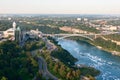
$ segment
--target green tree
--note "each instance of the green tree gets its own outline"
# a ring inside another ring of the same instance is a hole
[[[65,78],[66,74],[66,69],[64,65],[61,65],[60,69],[59,70],[61,77]]]
[[[7,78],[3,76],[1,79],[2,80],[9,80]]]
[[[59,68],[59,64],[57,63],[56,63],[53,69],[54,72],[57,73]]]

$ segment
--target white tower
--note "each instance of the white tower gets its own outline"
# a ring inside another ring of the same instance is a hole
[[[12,23],[13,26],[14,31],[16,28],[16,23],[14,21],[13,24]]]

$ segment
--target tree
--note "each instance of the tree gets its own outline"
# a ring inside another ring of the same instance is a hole
[[[75,78],[76,74],[76,73],[73,69],[72,74]]]
[[[67,79],[70,80],[71,80],[72,76],[71,72],[68,72],[66,76]]]
[[[64,65],[61,65],[60,70],[59,68],[59,72],[61,76],[61,77],[65,78],[66,76],[65,77],[66,73],[66,69]]]
[[[9,80],[7,78],[3,76],[1,79],[2,80]]]
[[[53,69],[54,72],[57,73],[59,68],[59,64],[57,63],[56,63]]]
[[[76,70],[75,74],[77,78],[79,78],[81,73],[80,70]]]
[[[3,53],[1,54],[0,55],[0,78],[3,80],[5,79],[6,78],[9,80],[21,80],[19,79],[26,80],[31,80],[35,75],[38,70],[38,65],[36,65],[35,59],[31,57],[30,53],[24,52],[26,51],[21,51],[21,49],[19,45],[14,42],[8,41],[6,41],[0,44],[0,49],[1,49]],[[5,78],[4,77],[5,75]]]

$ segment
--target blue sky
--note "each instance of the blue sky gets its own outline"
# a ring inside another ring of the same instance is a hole
[[[19,13],[23,13],[44,14],[44,13],[47,14],[120,14],[120,0],[0,0],[0,13],[15,13],[13,14]]]

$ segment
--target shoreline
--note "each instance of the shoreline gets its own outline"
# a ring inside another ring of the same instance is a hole
[[[103,47],[101,46],[96,45],[92,43],[87,42],[90,44],[101,50],[105,51],[112,54],[112,55],[119,56],[120,56],[120,52],[107,50],[108,49],[103,49]]]
[[[77,42],[82,41],[87,42],[87,43],[92,45],[99,49],[107,52],[111,54],[116,56],[120,56],[120,52],[116,51],[111,51],[107,49],[105,49],[101,46],[95,44],[91,42],[84,40],[78,40],[67,38],[69,40],[73,40]]]

